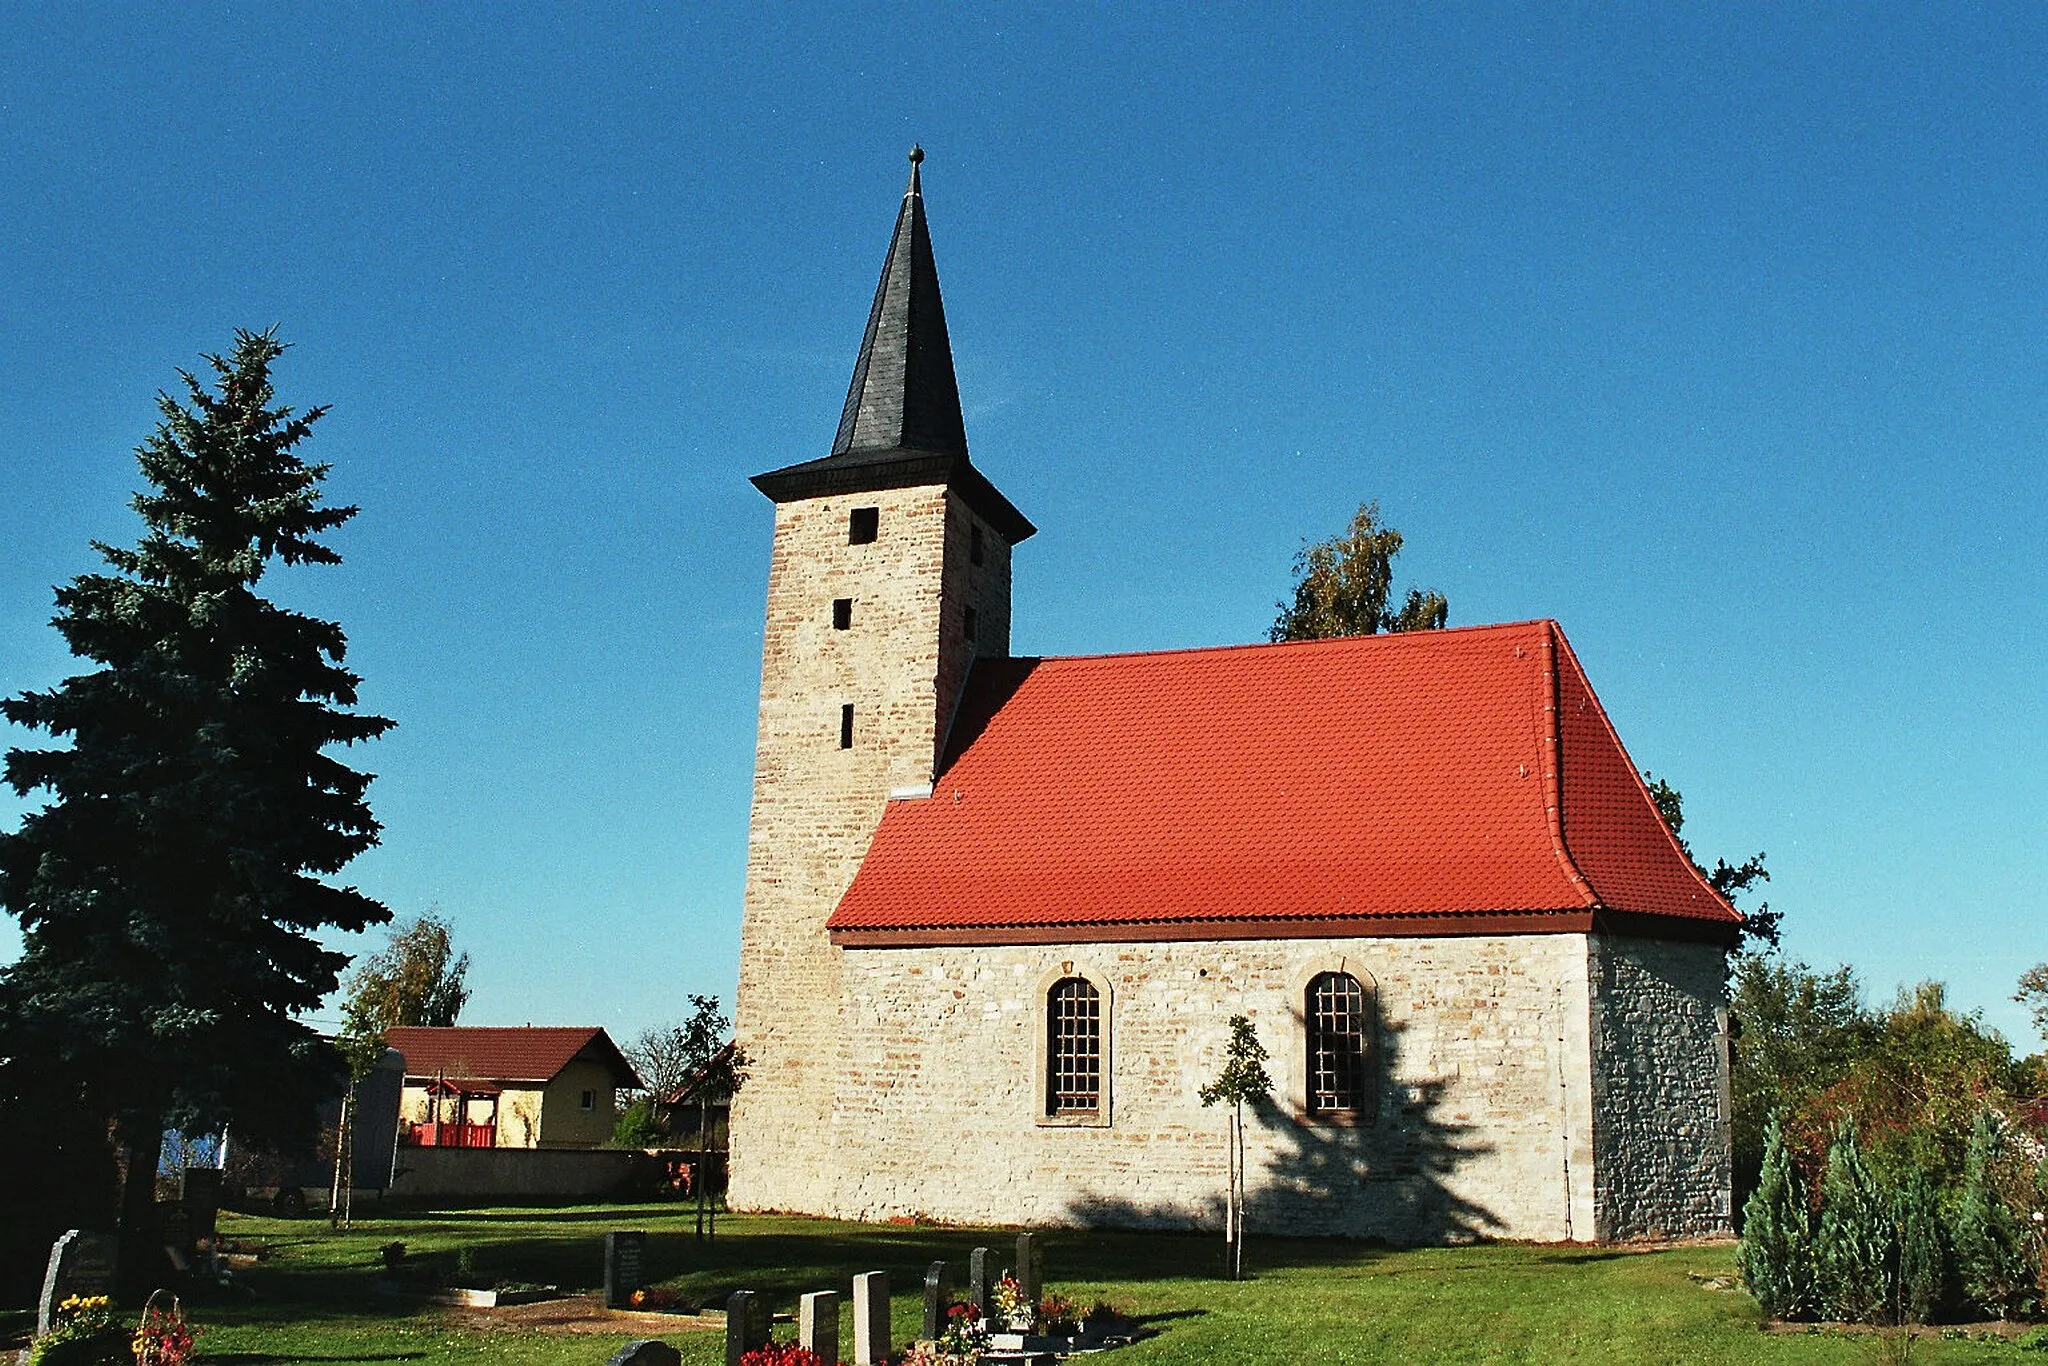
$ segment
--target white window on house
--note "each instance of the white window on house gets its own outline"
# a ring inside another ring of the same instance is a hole
[[[1315,977],[1308,986],[1305,1004],[1307,1056],[1307,1107],[1311,1115],[1348,1118],[1371,1118],[1376,1111],[1377,1087],[1375,1056],[1377,993],[1348,972],[1326,972]]]
[[[583,1090],[581,1094],[580,1109],[585,1112],[591,1112],[595,1111],[597,1093],[593,1090]]]
[[[1046,1114],[1054,1116],[1093,1116],[1102,1112],[1102,1068],[1103,1048],[1101,997],[1094,985],[1080,977],[1065,977],[1054,984],[1047,994],[1047,1087]]]

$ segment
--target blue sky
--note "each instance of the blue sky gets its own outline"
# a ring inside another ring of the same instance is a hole
[[[770,508],[745,476],[827,452],[914,139],[928,148],[924,182],[975,459],[1042,529],[1018,554],[1014,649],[1061,654],[1258,639],[1303,537],[1330,535],[1369,496],[1409,538],[1401,574],[1447,592],[1455,623],[1558,617],[1637,760],[1684,789],[1692,842],[1707,857],[1767,850],[1791,952],[1856,965],[1877,993],[1929,975],[2030,1045],[2013,980],[2048,953],[2048,562],[2038,517],[2048,491],[2048,11],[2029,6],[1291,7],[1288,16],[1176,7],[286,7],[17,7],[0,62],[0,693],[51,685],[71,668],[49,621],[51,585],[94,566],[87,540],[132,541],[133,448],[153,425],[152,394],[241,327],[280,326],[286,399],[334,405],[310,449],[360,516],[335,538],[346,565],[278,578],[279,595],[344,623],[369,706],[401,725],[361,752],[386,842],[348,875],[403,914],[437,905],[474,956],[471,1023],[601,1023],[627,1035],[733,984]]]

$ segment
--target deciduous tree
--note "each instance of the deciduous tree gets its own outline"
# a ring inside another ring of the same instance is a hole
[[[1306,544],[1294,560],[1295,585],[1291,600],[1283,601],[1268,638],[1274,642],[1310,640],[1444,627],[1448,618],[1448,599],[1434,589],[1410,588],[1398,606],[1392,606],[1393,563],[1404,543],[1400,532],[1381,523],[1377,500],[1362,504],[1343,533],[1324,541]]]
[[[382,734],[392,722],[355,712],[359,679],[344,666],[346,640],[339,626],[276,605],[257,590],[272,565],[337,565],[340,556],[320,539],[356,512],[321,502],[326,466],[306,464],[297,450],[325,409],[298,412],[275,403],[270,369],[284,348],[271,333],[238,332],[229,356],[207,356],[207,379],[181,372],[182,395],[159,394],[160,425],[136,453],[148,488],[132,501],[146,528],[133,549],[94,543],[107,568],[58,588],[55,626],[89,671],[0,703],[7,719],[66,743],[8,753],[4,777],[19,794],[47,793],[47,804],[0,838],[0,903],[22,922],[23,956],[0,974],[0,1023],[12,1048],[60,1074],[84,1104],[112,1120],[129,1156],[122,1219],[126,1276],[147,1272],[145,1233],[164,1128],[216,1132],[231,1119],[238,1137],[303,1139],[336,1081],[332,1056],[300,1018],[334,991],[347,958],[317,940],[320,930],[356,931],[389,917],[374,899],[326,881],[378,840],[365,795],[370,780],[329,751]]]
[[[451,925],[431,909],[393,928],[387,946],[361,960],[350,979],[349,1001],[367,1027],[375,1031],[412,1026],[449,1027],[455,1024],[470,995],[464,981],[470,964],[469,954],[454,952]]]
[[[1269,1097],[1273,1083],[1263,1064],[1270,1057],[1247,1016],[1231,1016],[1225,1064],[1215,1079],[1197,1091],[1204,1108],[1223,1102],[1232,1108],[1228,1136],[1228,1180],[1225,1233],[1232,1279],[1241,1279],[1243,1264],[1245,1177],[1244,1106]]]

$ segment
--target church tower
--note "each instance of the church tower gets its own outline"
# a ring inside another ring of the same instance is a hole
[[[831,1188],[832,1106],[840,1081],[841,955],[827,937],[825,923],[853,878],[891,794],[928,793],[962,684],[975,656],[1008,654],[1012,547],[1036,529],[969,461],[960,402],[920,185],[921,149],[912,149],[910,174],[830,455],[755,476],[752,482],[775,503],[735,1032],[751,1061],[750,1079],[734,1101],[730,1198],[739,1209],[816,1209]]]

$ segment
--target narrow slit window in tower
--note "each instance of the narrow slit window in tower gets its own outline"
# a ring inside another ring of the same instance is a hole
[[[873,543],[878,537],[879,511],[878,507],[859,507],[851,510],[849,518],[849,545],[859,545]]]
[[[975,565],[980,565],[984,563],[985,557],[984,536],[983,529],[978,523],[972,525],[970,529],[970,562]]]
[[[977,640],[977,628],[978,624],[976,608],[969,606],[964,609],[964,632],[967,640],[972,641]]]
[[[832,610],[832,625],[835,630],[849,630],[851,625],[853,600],[849,598],[834,599]]]

